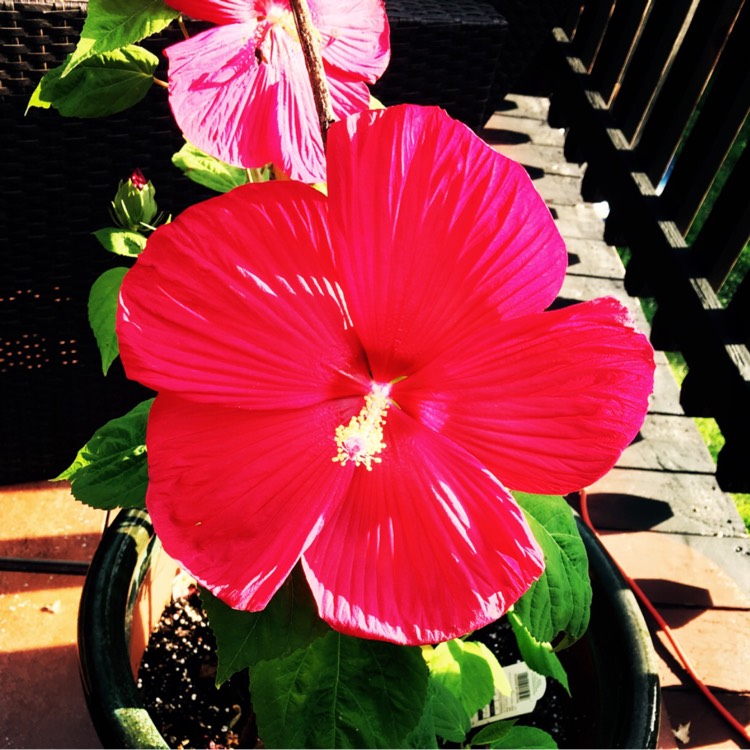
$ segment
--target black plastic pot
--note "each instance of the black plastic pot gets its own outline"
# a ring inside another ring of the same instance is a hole
[[[79,658],[84,691],[94,726],[104,746],[126,748],[168,747],[144,707],[136,689],[134,673],[151,624],[156,622],[167,599],[176,566],[163,555],[146,512],[127,509],[121,512],[108,529],[94,557],[83,591],[79,617]],[[583,639],[562,654],[578,707],[580,730],[573,739],[574,747],[613,748],[655,748],[658,735],[660,692],[651,637],[634,596],[597,539],[583,524],[579,524],[589,557],[594,596],[589,631]]]

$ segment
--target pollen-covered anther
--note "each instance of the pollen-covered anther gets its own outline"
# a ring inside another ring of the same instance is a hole
[[[353,417],[347,425],[339,425],[335,432],[335,439],[338,454],[331,459],[344,465],[351,460],[357,467],[362,465],[371,472],[373,463],[382,463],[382,458],[378,455],[387,447],[383,440],[383,428],[387,411],[390,404],[387,387],[383,388],[375,386],[372,392],[365,397],[365,403],[359,414]]]

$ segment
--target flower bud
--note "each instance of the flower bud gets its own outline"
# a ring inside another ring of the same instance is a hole
[[[116,195],[112,204],[115,220],[121,227],[133,231],[150,227],[157,216],[158,210],[155,200],[155,189],[152,183],[146,179],[140,169],[136,169],[126,181],[120,181]]]

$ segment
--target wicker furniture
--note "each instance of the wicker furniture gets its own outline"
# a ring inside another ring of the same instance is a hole
[[[491,95],[497,64],[508,37],[506,19],[490,3],[476,0],[385,0],[391,31],[392,60],[388,70],[373,88],[373,93],[387,105],[405,102],[442,106],[451,116],[464,122],[477,132],[486,122],[485,112]]]

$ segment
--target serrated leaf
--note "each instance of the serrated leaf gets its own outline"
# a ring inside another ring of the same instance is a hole
[[[130,257],[137,257],[145,247],[147,240],[145,236],[137,232],[113,227],[108,227],[94,232],[94,235],[103,247],[110,252],[123,256]]]
[[[473,747],[477,745],[485,745],[502,739],[506,737],[516,723],[515,719],[511,720],[499,720],[486,725],[483,727],[472,736],[470,746]]]
[[[587,555],[571,509],[562,497],[546,496],[513,493],[523,510],[527,521],[544,554],[545,560],[545,572],[514,605],[514,610],[527,630],[540,643],[553,643],[561,632],[566,634],[566,645],[572,643],[584,634],[588,626],[592,593],[588,571]]]
[[[32,94],[28,103],[25,114],[27,114],[29,109],[36,108],[49,109],[51,106],[51,102],[42,99],[41,96],[43,87],[55,76],[55,72],[57,68],[48,71],[40,80]]]
[[[539,674],[556,679],[564,688],[570,694],[567,674],[561,662],[549,643],[539,643],[524,626],[519,617],[513,612],[508,612],[507,617],[513,629],[522,658],[528,667]]]
[[[494,749],[521,750],[556,750],[558,746],[552,736],[543,730],[533,727],[518,725],[516,724],[503,736],[489,743],[489,747]]]
[[[215,191],[223,193],[249,182],[248,174],[245,169],[227,164],[204,152],[188,142],[172,157],[172,163],[176,166],[189,178],[195,182]]]
[[[471,717],[467,712],[458,698],[444,685],[430,676],[430,691],[432,718],[434,733],[446,740],[451,742],[462,743],[471,727]]]
[[[318,616],[317,609],[304,576],[296,569],[263,610],[259,612],[240,611],[233,609],[206,590],[201,588],[201,600],[217,642],[218,663],[216,681],[218,687],[234,674],[265,659],[281,658],[330,632],[330,627]]]
[[[428,686],[428,671],[419,649],[347,636],[332,631],[323,637],[283,658],[258,662],[250,671],[250,688],[261,739],[266,747],[317,747],[334,748],[349,747],[394,748],[403,746],[419,724],[425,709]]]
[[[120,286],[128,269],[124,267],[117,267],[108,270],[101,274],[93,284],[89,295],[88,306],[88,318],[101,355],[103,372],[105,376],[110,366],[120,353],[115,328]]]
[[[71,466],[55,480],[69,480],[74,498],[95,508],[110,510],[116,508],[145,508],[145,496],[148,483],[148,474],[145,438],[148,415],[154,399],[150,399],[141,403],[126,414],[108,422],[95,432],[91,439],[81,448]]]
[[[153,76],[158,63],[158,58],[143,48],[133,45],[114,51],[91,57],[79,65],[68,75],[63,77],[65,64],[47,72],[40,81],[29,102],[29,107],[54,107],[65,117],[95,118],[107,116],[127,109],[143,99],[153,84]]]
[[[506,695],[510,693],[510,686],[501,666],[494,655],[483,643],[455,639],[437,645],[431,652],[425,652],[425,656],[430,672],[431,679],[447,688],[461,703],[467,714],[471,716],[492,701],[496,690]]]
[[[66,61],[63,67],[62,76],[66,77],[86,60],[92,57],[117,50],[140,41],[166,28],[180,14],[161,0],[89,0],[87,7],[87,16],[76,48]]]

